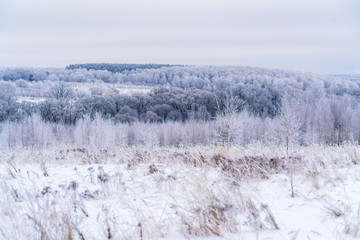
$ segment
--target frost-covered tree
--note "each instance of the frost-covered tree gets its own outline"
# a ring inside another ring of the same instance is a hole
[[[51,98],[53,98],[57,100],[63,99],[67,99],[72,97],[73,96],[73,92],[70,88],[65,86],[65,84],[59,83],[61,84],[56,84],[50,88],[48,95]]]
[[[162,120],[162,118],[160,117],[155,113],[151,111],[150,111],[146,112],[147,113],[141,115],[141,120],[145,122],[151,122],[149,123],[157,122],[161,122]]]
[[[239,126],[240,121],[239,121],[237,112],[239,105],[239,99],[231,94],[227,94],[225,99],[224,104],[225,105],[223,109],[220,108],[216,118],[215,139],[216,143],[220,143],[228,146],[233,143],[239,143],[240,131],[241,130]]]
[[[166,104],[157,104],[151,108],[151,111],[155,113],[160,117],[161,117],[164,122],[166,120],[169,113],[174,110],[170,105]]]
[[[287,159],[290,163],[290,171],[291,193],[291,197],[294,197],[293,170],[294,160],[293,153],[294,149],[299,143],[300,136],[301,132],[301,118],[299,112],[297,108],[297,101],[296,97],[295,99],[288,95],[285,95],[282,106],[282,111],[280,124],[279,129],[281,135],[282,141],[286,148],[286,153]]]

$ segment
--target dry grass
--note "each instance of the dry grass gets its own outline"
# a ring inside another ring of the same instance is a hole
[[[265,229],[282,230],[276,214],[266,202],[262,202],[253,186],[259,181],[270,181],[275,174],[288,175],[290,170],[290,162],[284,149],[270,146],[254,145],[246,147],[235,147],[225,148],[213,146],[200,146],[177,148],[119,148],[109,149],[67,148],[63,147],[42,150],[24,149],[0,153],[1,165],[0,176],[3,180],[1,184],[0,210],[2,214],[0,225],[0,235],[5,239],[155,239],[177,233],[190,237],[209,236],[223,237],[228,233],[238,234],[245,230],[259,232]],[[294,165],[295,184],[305,184],[310,192],[319,196],[338,184],[343,184],[346,177],[336,171],[341,167],[358,164],[358,150],[356,146],[330,147],[313,146],[297,148],[292,157]],[[335,204],[323,203],[327,217],[344,218],[344,232],[353,236],[359,236],[359,216]],[[19,225],[27,227],[21,229]]]

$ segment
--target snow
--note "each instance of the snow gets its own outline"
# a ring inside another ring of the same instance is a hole
[[[110,234],[113,239],[291,239],[357,239],[360,235],[360,168],[353,159],[359,150],[359,146],[327,147],[303,147],[296,150],[296,156],[301,156],[302,162],[295,166],[294,183],[295,197],[291,199],[289,175],[287,171],[269,172],[269,177],[236,178],[213,162],[213,156],[220,153],[230,159],[245,156],[283,156],[285,149],[254,145],[245,148],[235,147],[226,150],[212,147],[166,148],[145,149],[141,148],[123,148],[107,150],[89,149],[83,152],[77,152],[53,148],[43,150],[25,149],[4,151],[0,153],[0,239],[39,239],[42,231],[52,240],[66,235],[70,227],[74,239],[108,239]],[[92,158],[85,165],[84,160],[94,153],[98,153],[99,159]],[[191,160],[201,157],[204,159],[194,164]]]
[[[21,96],[17,98],[17,102],[23,102],[38,103],[45,101],[47,99],[40,97],[31,97]]]
[[[150,92],[152,88],[147,86],[143,86],[129,85],[117,83],[108,83],[100,81],[95,82],[97,83],[68,83],[68,84],[75,92],[80,91],[84,92],[87,94],[91,94],[91,90],[92,88],[96,88],[101,89],[104,93],[108,92],[112,92],[116,91],[120,94],[127,94],[129,95],[137,93],[145,93],[143,94]]]

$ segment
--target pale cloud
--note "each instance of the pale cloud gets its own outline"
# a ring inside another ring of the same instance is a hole
[[[3,0],[0,4],[0,66],[63,66],[76,62],[135,62],[172,63],[206,65],[211,64],[235,64],[282,68],[327,73],[342,72],[347,73],[357,71],[356,63],[360,61],[360,3],[355,0],[295,0],[291,1],[281,0],[268,1],[264,0],[243,1],[227,0],[220,1],[158,0],[149,1],[131,0],[118,1],[112,0],[31,0]]]

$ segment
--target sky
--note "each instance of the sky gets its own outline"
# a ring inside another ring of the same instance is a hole
[[[30,0],[0,0],[0,67],[63,67],[72,63],[91,63],[98,62],[121,63],[160,63],[194,65],[237,65],[296,70],[326,74],[360,74],[360,0],[198,0]]]

